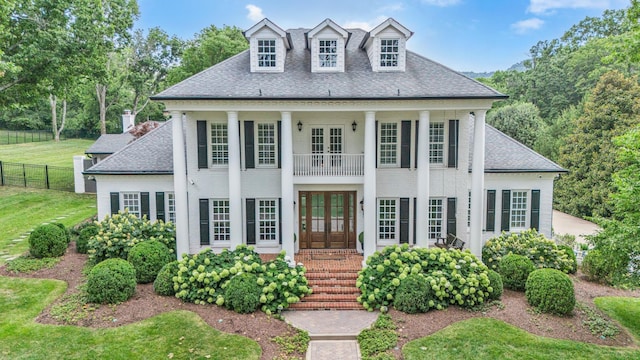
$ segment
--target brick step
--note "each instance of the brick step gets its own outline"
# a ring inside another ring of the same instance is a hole
[[[360,290],[354,286],[353,287],[329,286],[312,286],[313,294],[321,294],[323,293],[328,294],[361,294]]]
[[[355,280],[358,276],[358,272],[308,272],[304,275],[309,281],[317,279],[351,279]]]
[[[355,287],[356,281],[355,279],[317,279],[308,282],[311,286],[324,287]]]
[[[302,298],[300,302],[320,302],[324,301],[325,302],[355,301],[360,294],[340,293],[313,293]]]
[[[361,304],[354,301],[344,301],[342,302],[300,302],[290,305],[289,309],[292,310],[339,310],[364,310]]]

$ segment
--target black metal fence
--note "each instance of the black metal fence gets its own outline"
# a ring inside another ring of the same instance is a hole
[[[0,185],[5,186],[14,186],[69,191],[75,191],[74,184],[74,168],[43,165],[38,165],[18,163],[13,163],[0,161]]]
[[[32,142],[49,141],[53,139],[53,135],[51,131],[41,130],[0,130],[0,145],[15,144],[25,143]]]

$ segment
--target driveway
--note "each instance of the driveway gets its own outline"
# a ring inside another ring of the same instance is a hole
[[[594,223],[570,215],[553,209],[553,218],[552,225],[554,233],[559,235],[568,234],[575,235],[577,243],[585,243],[584,235],[589,235],[594,234],[601,228]]]

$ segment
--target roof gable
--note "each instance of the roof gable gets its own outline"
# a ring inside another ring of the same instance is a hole
[[[243,32],[244,36],[249,40],[255,35],[259,33],[264,28],[268,28],[280,37],[284,42],[286,48],[289,49],[291,48],[291,44],[288,40],[286,32],[274,23],[265,17],[264,19],[259,22],[247,30]]]
[[[306,33],[308,38],[313,38],[322,30],[326,28],[330,28],[333,30],[345,40],[349,37],[349,32],[344,29],[328,18]]]

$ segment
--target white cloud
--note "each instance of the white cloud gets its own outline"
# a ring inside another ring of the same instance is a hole
[[[422,2],[426,4],[435,6],[444,7],[456,5],[461,2],[459,1],[461,0],[422,0]]]
[[[373,20],[367,21],[359,21],[355,20],[346,22],[341,26],[346,29],[351,29],[355,28],[362,29],[368,31],[372,29],[388,19],[388,16],[379,16]]]
[[[540,19],[536,18],[533,18],[525,20],[519,21],[511,25],[511,28],[515,30],[515,32],[521,34],[531,30],[535,30],[540,28],[544,23],[544,21]]]
[[[248,11],[247,18],[253,21],[257,22],[265,18],[265,16],[264,16],[261,8],[251,4],[250,4],[245,7]]]
[[[405,8],[404,4],[400,3],[393,3],[395,4],[390,4],[377,9],[377,12],[381,13],[388,12],[399,12],[404,10]]]
[[[528,8],[529,12],[537,14],[545,14],[557,9],[568,8],[573,9],[584,8],[607,9],[610,5],[610,0],[530,0],[530,4]]]

